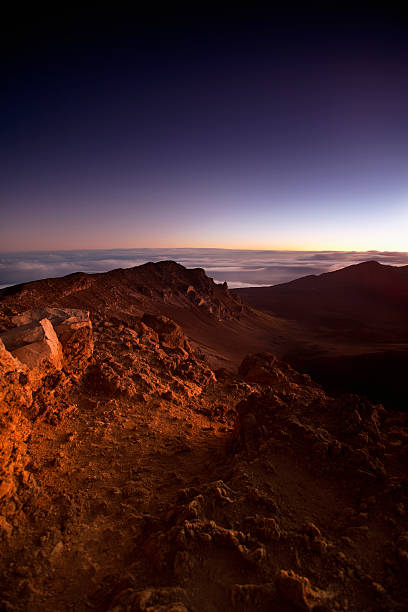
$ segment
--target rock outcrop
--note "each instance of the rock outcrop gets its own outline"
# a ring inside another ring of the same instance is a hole
[[[238,372],[246,381],[268,386],[279,386],[285,385],[289,388],[291,385],[304,384],[309,385],[311,380],[308,375],[299,374],[288,364],[283,361],[278,360],[276,356],[270,353],[249,354],[245,357],[240,366]]]
[[[78,376],[84,370],[93,350],[92,327],[88,312],[75,309],[64,309],[45,307],[24,312],[19,315],[11,316],[11,321],[16,327],[8,329],[0,334],[1,339],[8,350],[31,370],[40,370],[45,361],[60,370],[63,366],[67,373]]]
[[[135,316],[126,326],[123,322],[119,326],[119,335],[114,321],[98,321],[95,326],[95,334],[99,338],[103,335],[103,340],[98,343],[97,362],[89,368],[87,375],[87,384],[97,393],[126,397],[157,396],[174,400],[179,396],[192,398],[199,396],[208,384],[215,381],[214,373],[194,352],[186,336],[175,322],[164,316],[145,313],[141,318]]]
[[[34,482],[33,475],[26,471],[25,467],[29,460],[26,450],[26,443],[39,416],[44,417],[59,414],[59,418],[63,417],[64,411],[70,404],[69,396],[84,373],[93,350],[92,328],[88,313],[83,311],[54,309],[48,307],[24,312],[11,318],[10,323],[16,325],[3,331],[0,335],[0,494],[2,515],[4,519],[3,525],[9,525],[5,530],[11,533],[11,527],[6,517],[21,514],[25,497],[18,492],[22,485],[25,490]]]
[[[28,382],[28,368],[6,350],[2,341],[0,340],[0,470],[0,504],[1,510],[0,529],[10,535],[12,528],[7,520],[8,516],[13,509],[11,499],[17,488],[19,479],[27,462],[25,441],[30,431],[30,424],[23,412],[32,404],[32,390]]]
[[[160,343],[165,347],[169,348],[180,349],[187,352],[191,352],[191,347],[186,337],[179,326],[173,321],[167,317],[160,315],[157,316],[145,313],[142,318],[142,323],[154,330],[158,335]]]

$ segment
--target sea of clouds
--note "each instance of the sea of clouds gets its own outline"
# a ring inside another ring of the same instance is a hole
[[[202,249],[115,249],[113,250],[88,250],[0,253],[0,288],[29,281],[52,277],[57,277],[80,271],[88,273],[103,272],[116,268],[126,268],[140,265],[149,261],[174,260],[187,267],[202,267],[217,283],[226,281],[231,288],[250,286],[266,286],[287,282],[303,276],[331,271],[363,261],[372,260],[391,265],[408,265],[408,253],[369,251],[365,252],[319,251],[297,251]]]

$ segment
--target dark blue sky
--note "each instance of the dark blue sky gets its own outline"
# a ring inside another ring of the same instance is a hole
[[[35,16],[6,23],[2,39],[3,81],[8,86],[1,100],[1,185],[2,222],[0,230],[1,250],[138,247],[207,247],[321,249],[376,249],[407,250],[408,216],[408,24],[397,12],[302,12],[293,9],[290,15],[235,12],[229,14],[93,15]]]

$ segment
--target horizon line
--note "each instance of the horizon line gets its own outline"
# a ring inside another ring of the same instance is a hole
[[[364,250],[352,249],[315,249],[269,248],[250,248],[228,247],[140,247],[136,247],[83,248],[57,249],[53,248],[47,249],[0,250],[0,254],[31,253],[44,253],[57,252],[62,253],[66,252],[91,251],[123,251],[144,250],[148,251],[159,250],[183,250],[190,251],[194,250],[221,251],[278,252],[309,253],[307,252],[320,253],[366,253],[391,254],[395,253],[404,254],[408,254],[408,251],[369,249]]]

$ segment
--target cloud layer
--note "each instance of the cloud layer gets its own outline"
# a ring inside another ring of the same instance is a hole
[[[285,282],[310,274],[319,274],[368,260],[375,260],[383,264],[396,265],[408,265],[408,253],[371,251],[366,252],[346,251],[272,251],[205,249],[116,249],[106,250],[47,251],[42,252],[0,253],[0,287],[51,277],[57,277],[80,271],[88,273],[102,272],[117,268],[126,268],[140,265],[149,261],[174,260],[187,267],[202,267],[217,282],[227,281],[230,287],[271,285]]]

